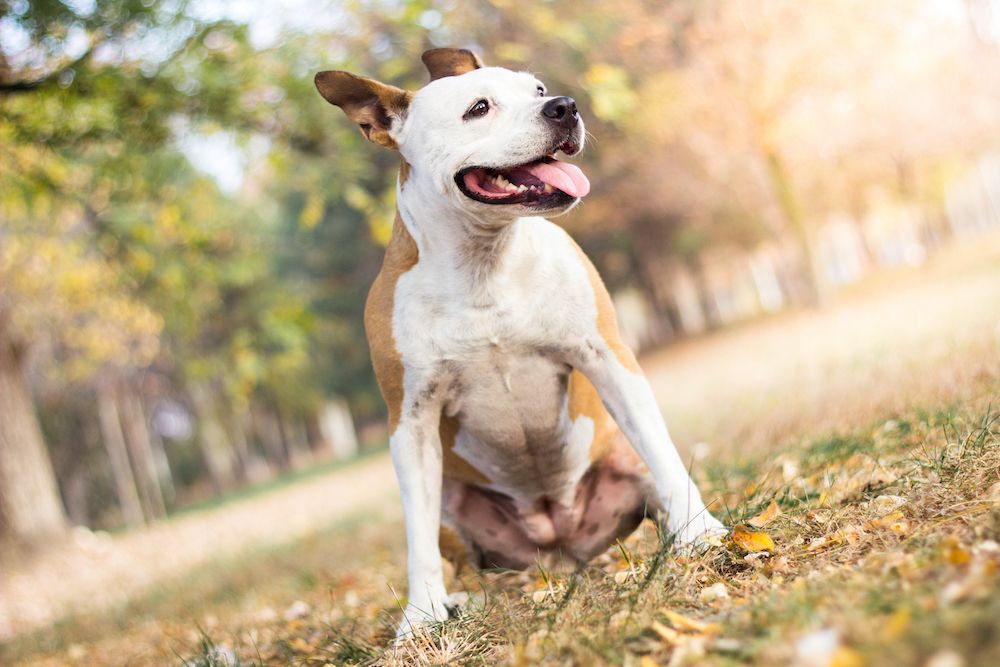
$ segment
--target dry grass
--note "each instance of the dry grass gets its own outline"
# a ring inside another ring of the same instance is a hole
[[[729,524],[744,523],[774,499],[781,514],[764,528],[777,544],[774,553],[749,553],[729,542],[696,557],[676,555],[651,524],[580,572],[468,573],[460,578],[465,587],[482,595],[459,618],[397,645],[390,641],[388,625],[398,602],[388,590],[373,589],[355,582],[319,603],[303,619],[233,626],[235,638],[245,638],[236,652],[249,664],[519,665],[642,664],[683,664],[922,665],[947,651],[961,657],[951,664],[1000,665],[1000,544],[1000,411],[981,404],[953,411],[916,412],[857,429],[803,442],[776,455],[716,469],[705,481],[727,510]],[[192,664],[206,664],[203,650]],[[996,383],[988,391],[1000,398]]]
[[[275,531],[274,545],[224,549],[188,571],[171,570],[149,591],[109,609],[74,614],[50,628],[22,636],[0,648],[0,663],[100,665],[548,664],[701,665],[985,665],[1000,664],[1000,552],[1000,444],[997,420],[1000,394],[1000,243],[982,243],[942,257],[921,272],[904,273],[855,293],[825,312],[789,314],[668,349],[644,360],[677,438],[695,461],[695,475],[731,524],[744,522],[775,500],[782,513],[764,529],[777,544],[774,554],[748,554],[728,543],[697,557],[675,556],[650,524],[579,572],[463,573],[451,587],[481,592],[460,617],[398,646],[390,641],[403,604],[405,547],[398,503],[386,489],[374,517],[357,510],[288,540],[264,498],[257,532]],[[211,525],[228,522],[229,507],[203,515],[199,539],[211,541]],[[67,566],[47,587],[73,589],[73,574]],[[188,546],[167,540],[161,551]],[[351,477],[349,470],[323,485]]]

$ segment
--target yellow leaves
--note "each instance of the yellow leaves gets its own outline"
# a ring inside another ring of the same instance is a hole
[[[682,632],[705,634],[716,634],[722,630],[718,624],[706,622],[686,617],[670,609],[662,609],[661,612],[667,619],[673,627]]]
[[[959,566],[967,565],[971,561],[972,555],[954,536],[947,536],[942,542],[940,546],[940,553],[943,560],[950,565]]]
[[[910,609],[906,607],[902,607],[894,612],[887,620],[880,633],[881,639],[886,642],[894,641],[902,637],[911,624],[912,616]]]
[[[776,550],[776,545],[770,536],[765,532],[756,530],[744,524],[741,524],[734,527],[730,536],[733,543],[742,550],[753,553],[763,551],[772,552]]]
[[[531,51],[527,45],[515,42],[502,42],[493,49],[493,55],[497,58],[503,61],[518,62],[526,62],[530,61]]]
[[[176,236],[181,225],[181,212],[179,206],[167,204],[160,208],[156,217],[155,224],[158,232],[169,238]]]
[[[6,288],[16,335],[35,340],[43,331],[72,353],[59,368],[60,373],[73,380],[84,379],[105,364],[145,366],[158,352],[158,337],[163,324],[159,316],[122,289],[120,273],[89,251],[85,243],[79,238],[23,234],[10,236],[0,248],[0,283]]]
[[[289,647],[296,652],[300,654],[309,655],[315,651],[315,647],[310,644],[300,637],[296,637],[289,643]]]
[[[749,526],[756,528],[762,528],[775,519],[780,513],[780,511],[775,500],[772,499],[766,509],[748,521]]]
[[[590,67],[584,76],[590,96],[594,114],[604,120],[612,122],[619,121],[636,106],[638,99],[629,82],[627,73],[621,68],[609,64],[599,63]]]
[[[939,593],[938,600],[941,605],[948,605],[962,600],[979,598],[990,595],[995,586],[1000,562],[1000,545],[993,541],[987,540],[976,545],[968,554],[968,560],[955,569],[956,575]],[[954,552],[952,557],[961,562],[965,557],[957,546],[948,545],[944,548]]]
[[[320,194],[316,192],[310,192],[306,200],[306,202],[299,216],[299,225],[305,229],[313,229],[321,221],[324,210],[325,202],[324,197]]]
[[[673,649],[669,665],[688,664],[690,659],[703,656],[708,645],[721,630],[719,625],[689,618],[670,609],[661,609],[660,613],[665,617],[669,625],[657,620],[652,621],[649,628],[663,643]]]
[[[651,624],[650,627],[661,639],[671,646],[675,646],[681,642],[681,633],[669,627],[658,621],[654,620]]]
[[[887,529],[897,534],[902,535],[910,532],[910,523],[905,517],[902,511],[896,510],[880,518],[868,522],[867,527],[874,530],[883,529]]]
[[[864,667],[865,663],[863,656],[857,651],[849,647],[841,646],[836,649],[829,662],[827,667]]]

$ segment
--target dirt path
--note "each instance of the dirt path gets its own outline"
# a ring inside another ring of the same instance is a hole
[[[393,467],[387,454],[380,455],[270,493],[183,516],[135,532],[112,536],[79,532],[68,543],[0,575],[0,642],[16,634],[49,624],[66,614],[122,607],[130,598],[150,589],[161,579],[179,576],[211,560],[239,555],[250,549],[294,541],[377,503],[396,503]]]
[[[824,310],[791,312],[668,347],[642,359],[675,439],[692,454],[728,457],[734,452],[771,448],[784,439],[824,430],[929,403],[942,404],[953,400],[979,376],[1000,373],[1000,234],[943,251],[919,270],[905,269],[881,277],[841,296],[833,306]],[[698,442],[709,446],[690,447]]]
[[[1000,238],[991,238],[941,254],[920,271],[903,271],[841,298],[833,307],[822,311],[786,314],[674,346],[642,360],[681,449],[698,457],[730,458],[736,451],[771,446],[779,439],[863,419],[866,415],[926,400],[946,400],[972,378],[1000,370]],[[215,559],[235,556],[266,545],[287,543],[316,532],[375,503],[396,503],[394,475],[388,455],[383,455],[269,493],[178,518],[138,532],[108,537],[81,532],[68,544],[0,574],[0,640],[48,624],[69,613],[118,608],[162,579],[177,577]]]

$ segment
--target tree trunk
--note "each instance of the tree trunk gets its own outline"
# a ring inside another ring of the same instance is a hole
[[[283,470],[288,468],[290,464],[290,457],[275,412],[271,410],[269,404],[259,399],[251,400],[250,407],[253,427],[258,440],[264,448],[265,454],[269,462],[276,465]]]
[[[250,447],[250,443],[239,415],[235,407],[228,405],[226,411],[226,420],[228,427],[229,438],[233,448],[236,477],[241,484],[245,484],[252,480],[252,475],[255,462],[255,457]]]
[[[118,388],[118,394],[122,423],[130,456],[138,483],[138,487],[146,516],[152,518],[163,518],[166,514],[164,501],[146,419],[141,400],[135,388],[123,382]]]
[[[804,275],[807,287],[807,300],[813,305],[821,305],[828,300],[830,290],[816,245],[815,235],[800,208],[783,160],[774,149],[763,147],[762,151],[773,195],[787,225],[794,235],[799,245],[805,266]]]
[[[163,439],[155,429],[149,430],[152,454],[164,500],[165,506],[172,506],[176,499],[176,489]]]
[[[300,469],[309,465],[312,461],[312,455],[306,431],[300,417],[294,414],[283,414],[279,408],[276,412],[279,427],[289,455],[290,464],[293,469]]]
[[[198,436],[206,466],[209,472],[213,487],[216,493],[221,493],[234,487],[234,463],[230,443],[226,432],[220,421],[211,388],[208,383],[200,381],[190,383],[189,391],[198,420]]]
[[[66,520],[51,462],[38,423],[32,398],[25,379],[21,353],[10,338],[0,314],[0,539],[18,544],[37,544],[56,537],[66,530]]]
[[[103,382],[98,389],[98,413],[103,443],[109,459],[123,521],[130,529],[144,525],[144,518],[135,479],[129,460],[128,451],[122,430],[115,398],[112,388]]]
[[[700,255],[695,255],[688,262],[688,268],[693,278],[695,289],[698,295],[698,301],[705,326],[705,331],[712,331],[719,328],[722,324],[721,317],[715,299],[713,290],[708,280],[705,268]]]

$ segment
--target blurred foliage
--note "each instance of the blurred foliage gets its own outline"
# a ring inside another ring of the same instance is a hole
[[[932,2],[835,0],[812,3],[772,0],[753,7],[730,0],[647,2],[640,0],[515,3],[508,0],[356,0],[308,9],[312,16],[284,16],[272,6],[276,39],[260,41],[229,5],[168,0],[2,0],[0,9],[0,269],[0,314],[10,319],[19,344],[30,349],[36,387],[48,404],[87,404],[81,397],[112,379],[152,374],[169,379],[171,395],[184,396],[191,383],[214,386],[223,409],[239,415],[262,396],[282,415],[312,416],[325,396],[344,395],[360,421],[377,418],[383,410],[370,369],[361,318],[365,293],[378,268],[393,218],[396,154],[373,147],[315,92],[311,77],[318,69],[346,69],[414,90],[426,81],[418,55],[431,46],[469,46],[491,64],[539,71],[552,93],[576,96],[593,139],[581,159],[595,192],[564,222],[590,252],[613,288],[636,284],[664,308],[657,285],[671,266],[699,269],[704,252],[720,246],[750,248],[767,238],[796,237],[808,256],[814,221],[837,209],[863,213],[875,189],[936,206],[957,166],[998,145],[997,75],[995,46],[970,38],[960,2],[948,13]],[[242,186],[229,191],[196,165],[192,150],[210,151],[216,139],[231,146],[244,171]],[[49,427],[56,448],[74,429]]]

